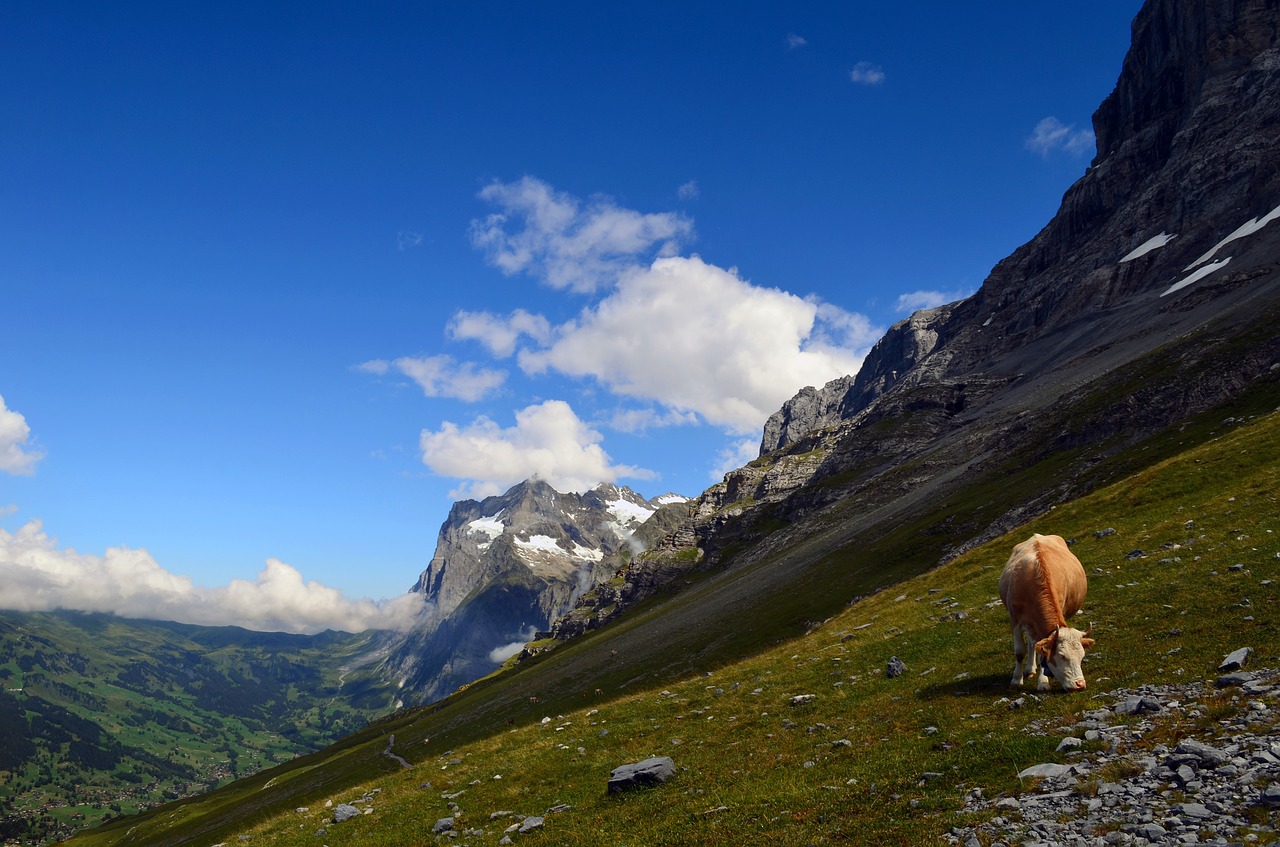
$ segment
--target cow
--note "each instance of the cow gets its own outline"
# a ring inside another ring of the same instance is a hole
[[[1086,650],[1093,646],[1092,629],[1083,632],[1067,625],[1066,619],[1078,611],[1084,601],[1087,589],[1087,577],[1081,564],[1060,536],[1033,534],[1029,539],[1015,546],[999,580],[999,595],[1009,614],[1015,658],[1011,687],[1020,687],[1028,676],[1035,677],[1039,691],[1048,690],[1051,684],[1045,674],[1046,665],[1065,691],[1083,690],[1087,685],[1080,665]]]

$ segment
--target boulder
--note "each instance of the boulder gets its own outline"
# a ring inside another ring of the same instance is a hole
[[[670,757],[652,757],[641,762],[621,765],[612,771],[608,783],[608,793],[616,793],[634,788],[655,786],[663,783],[676,773],[674,762]]]
[[[361,814],[360,810],[356,807],[352,805],[343,803],[337,806],[334,810],[332,819],[334,823],[341,823],[352,818],[357,817]]]
[[[1218,667],[1218,671],[1228,672],[1237,671],[1243,668],[1247,663],[1253,652],[1252,648],[1248,647],[1244,647],[1234,651],[1224,658]]]

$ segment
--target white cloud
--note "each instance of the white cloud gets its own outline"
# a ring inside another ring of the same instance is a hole
[[[861,61],[856,64],[850,72],[850,79],[855,83],[863,85],[874,86],[882,84],[887,79],[882,67],[866,61]]]
[[[502,385],[507,377],[505,371],[486,369],[469,362],[459,363],[446,354],[421,358],[401,357],[390,361],[378,359],[368,361],[356,366],[356,370],[377,375],[385,375],[393,369],[416,382],[427,397],[447,397],[472,402],[478,401]]]
[[[78,553],[70,548],[60,548],[37,521],[29,521],[13,534],[0,529],[0,608],[34,611],[61,609],[112,613],[123,617],[172,620],[201,625],[235,625],[254,630],[316,633],[329,628],[355,632],[371,629],[407,629],[422,610],[422,595],[408,594],[387,601],[349,600],[337,589],[304,579],[297,569],[274,558],[268,560],[255,581],[236,579],[221,587],[196,587],[190,578],[165,571],[145,549],[109,548],[103,556]]]
[[[718,482],[729,472],[743,467],[758,457],[760,449],[760,440],[742,439],[731,443],[719,452],[714,466],[709,476],[713,481]]]
[[[446,420],[438,431],[423,430],[419,439],[423,463],[437,474],[466,481],[466,485],[451,493],[452,497],[480,498],[501,493],[517,482],[536,476],[560,491],[585,491],[602,482],[613,482],[621,478],[646,479],[654,477],[651,471],[623,465],[614,465],[601,446],[602,435],[578,418],[567,402],[550,400],[517,411],[515,427],[503,428],[483,415],[464,428]]]
[[[494,648],[488,655],[489,661],[500,664],[515,655],[523,651],[524,646],[535,638],[537,631],[534,627],[530,626],[518,633],[515,641]]]
[[[489,262],[507,274],[532,273],[553,287],[586,294],[611,284],[619,274],[649,254],[673,255],[682,240],[692,235],[692,223],[676,213],[644,214],[619,207],[606,198],[597,198],[584,207],[571,195],[555,191],[543,181],[527,176],[513,183],[493,182],[481,191],[479,197],[500,207],[501,211],[471,223],[471,242],[486,253]]]
[[[412,231],[402,230],[397,235],[397,249],[403,251],[415,248],[421,245],[424,239],[424,234]]]
[[[45,455],[30,443],[30,427],[22,414],[7,408],[3,396],[0,396],[0,471],[15,475],[29,475],[34,473],[35,466]]]
[[[695,200],[700,197],[700,190],[696,180],[690,180],[677,187],[677,195],[678,199],[686,201]]]
[[[711,423],[741,434],[758,430],[767,417],[804,385],[822,385],[831,379],[856,372],[867,349],[879,336],[866,319],[783,291],[753,286],[734,273],[706,263],[697,257],[664,258],[622,276],[616,291],[556,330],[556,341],[543,349],[521,351],[518,361],[527,373],[534,374],[553,369],[569,375],[593,377],[618,394],[655,401],[678,413],[695,412]]]
[[[1046,158],[1059,151],[1074,156],[1086,154],[1095,149],[1095,137],[1093,131],[1086,129],[1077,129],[1074,124],[1067,126],[1055,117],[1049,116],[1038,122],[1033,132],[1026,140],[1025,144],[1028,149]]]
[[[643,409],[619,409],[610,416],[608,426],[617,431],[627,433],[639,433],[651,428],[685,425],[695,425],[700,421],[694,412],[683,412],[672,410],[661,411],[651,408]]]
[[[545,344],[551,337],[551,327],[549,321],[543,316],[530,313],[523,309],[517,309],[505,318],[486,312],[474,312],[460,311],[455,314],[447,329],[450,338],[457,340],[475,340],[480,342],[496,357],[505,358],[512,355],[521,336],[528,336],[536,342]]]
[[[795,49],[807,45],[807,40],[803,37],[794,33],[789,33],[785,39],[786,46],[790,49]]]
[[[905,313],[913,313],[919,310],[933,308],[962,299],[973,292],[956,291],[947,292],[932,290],[919,290],[900,294],[895,303],[895,311]]]

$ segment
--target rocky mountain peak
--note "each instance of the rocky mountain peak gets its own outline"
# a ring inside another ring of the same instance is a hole
[[[440,530],[434,556],[411,590],[426,596],[426,610],[414,630],[392,649],[386,667],[406,682],[406,688],[425,699],[446,692],[495,668],[507,646],[519,646],[569,608],[577,598],[616,570],[618,552],[631,549],[635,534],[661,506],[682,498],[669,494],[651,501],[627,487],[604,483],[584,493],[560,492],[544,481],[529,478],[497,496],[456,502]]]

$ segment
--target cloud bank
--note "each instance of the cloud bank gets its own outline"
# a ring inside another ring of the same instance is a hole
[[[209,626],[235,625],[254,630],[313,634],[328,629],[358,632],[370,629],[407,630],[422,609],[422,595],[408,594],[387,601],[349,600],[338,590],[313,581],[304,581],[298,569],[276,559],[269,559],[255,581],[235,579],[224,586],[211,588],[196,586],[190,578],[165,571],[146,550],[115,547],[98,556],[58,547],[38,520],[26,523],[14,533],[0,530],[0,608],[24,611],[73,610],[110,613],[127,618],[170,620]]]
[[[43,453],[31,445],[30,428],[22,414],[7,408],[4,398],[0,395],[0,471],[14,475],[29,475],[34,473],[35,466],[43,457]]]

